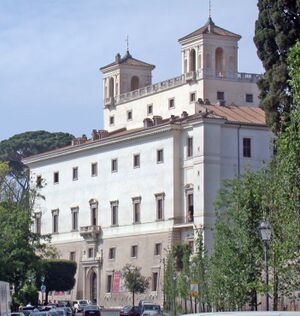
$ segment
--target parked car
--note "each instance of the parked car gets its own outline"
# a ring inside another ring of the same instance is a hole
[[[84,305],[82,316],[100,316],[100,308],[96,305],[86,305],[85,307]]]
[[[123,307],[120,311],[120,316],[139,316],[140,314],[140,307],[138,306],[127,305]]]
[[[70,307],[59,307],[55,309],[59,316],[72,316],[73,314],[73,313]]]
[[[89,305],[89,301],[87,300],[86,300],[82,299],[84,300],[79,300],[73,301],[73,305],[74,307],[75,313],[81,312],[83,311],[83,307],[87,305]]]
[[[32,311],[30,314],[30,316],[54,316],[48,312],[50,311]]]
[[[8,314],[10,316],[24,316],[26,315],[22,312],[13,312]]]
[[[145,303],[140,310],[140,315],[143,316],[149,315],[150,316],[163,316],[160,305],[154,304]]]

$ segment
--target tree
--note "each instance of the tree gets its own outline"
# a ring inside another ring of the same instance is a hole
[[[258,230],[259,224],[263,215],[264,183],[265,175],[264,170],[256,173],[248,171],[243,175],[235,179],[227,180],[222,187],[216,202],[217,218],[215,225],[215,237],[213,253],[211,258],[210,267],[210,299],[213,305],[219,310],[230,310],[241,309],[248,303],[254,311],[257,307],[257,293],[261,288],[262,254],[262,246]]]
[[[127,264],[123,267],[122,272],[122,276],[124,277],[125,283],[126,288],[127,287],[128,291],[132,293],[132,304],[134,307],[135,299],[135,293],[143,293],[148,289],[149,285],[149,281],[146,277],[142,276],[140,270],[142,269],[131,264]]]
[[[288,73],[287,58],[289,48],[295,44],[300,37],[300,2],[297,0],[258,0],[259,15],[255,25],[255,32],[254,41],[256,45],[258,55],[262,62],[265,69],[265,73],[259,81],[258,86],[260,90],[260,99],[261,97],[260,107],[266,112],[268,125],[275,133],[279,132],[282,126],[282,122],[288,118],[284,113],[290,113],[291,109],[291,87],[289,81],[290,78]]]
[[[51,291],[66,291],[70,290],[74,287],[75,281],[75,275],[77,268],[76,262],[68,260],[58,259],[46,259],[41,261],[41,266],[37,274],[37,285],[39,289],[42,284],[41,279],[42,275],[45,277],[44,282],[46,289],[46,304],[48,301],[48,293]]]

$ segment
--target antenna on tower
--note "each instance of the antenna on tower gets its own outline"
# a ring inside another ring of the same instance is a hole
[[[209,19],[211,19],[211,0],[209,0]]]
[[[129,49],[129,37],[127,34],[126,38],[125,42],[126,40],[126,49],[128,53]]]

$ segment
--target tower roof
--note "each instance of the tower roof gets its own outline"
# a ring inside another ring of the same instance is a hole
[[[180,42],[187,39],[195,37],[200,35],[207,34],[212,34],[220,36],[232,37],[237,39],[238,41],[241,37],[241,36],[237,34],[224,29],[214,24],[214,23],[211,18],[210,16],[206,24],[200,28],[189,34],[183,37],[178,40]]]
[[[141,66],[149,68],[152,70],[155,68],[155,65],[150,64],[134,58],[131,55],[128,50],[127,50],[125,55],[122,58],[118,52],[117,56],[116,54],[115,61],[107,65],[100,68],[101,72],[105,72],[106,69],[117,65],[123,64],[135,66]]]

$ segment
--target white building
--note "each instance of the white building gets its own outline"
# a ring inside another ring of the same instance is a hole
[[[151,289],[143,297],[162,303],[162,282],[164,250],[177,243],[188,243],[193,246],[194,226],[203,225],[205,229],[204,240],[209,249],[212,245],[212,234],[210,229],[214,220],[213,203],[222,179],[231,178],[243,171],[247,165],[256,170],[270,157],[270,133],[266,127],[264,113],[258,107],[257,75],[237,72],[238,44],[240,36],[216,26],[210,18],[204,26],[179,40],[182,52],[182,75],[156,84],[151,83],[153,65],[134,59],[127,50],[124,58],[117,54],[114,62],[101,68],[104,75],[104,130],[98,131],[94,130],[89,140],[84,136],[75,140],[71,146],[24,159],[38,183],[43,178],[46,184],[40,191],[47,198],[37,202],[36,211],[35,229],[43,234],[52,233],[52,242],[59,250],[63,258],[70,258],[78,263],[77,281],[71,297],[94,299],[106,306],[124,305],[131,301],[131,295],[122,291],[119,272],[127,262],[142,267],[142,273],[152,279]]]

